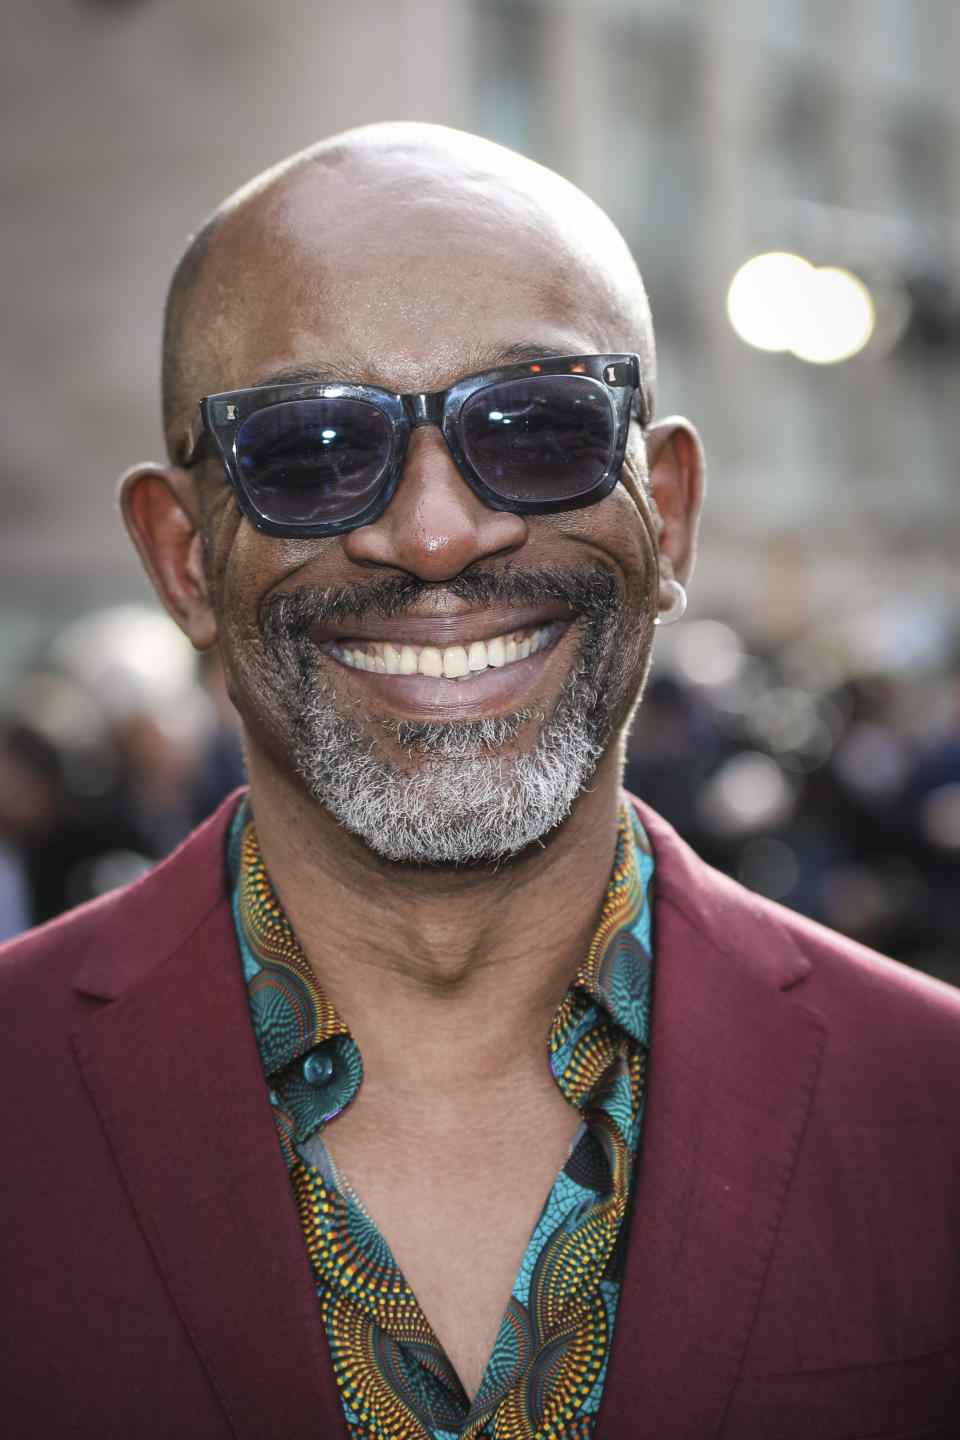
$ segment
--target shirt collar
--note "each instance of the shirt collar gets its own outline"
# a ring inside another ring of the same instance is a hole
[[[600,917],[590,948],[572,984],[600,1006],[619,1027],[640,1045],[649,1046],[650,1002],[652,983],[652,882],[654,863],[652,848],[635,810],[624,795],[621,801],[615,858]]]
[[[228,836],[227,861],[235,926],[247,984],[252,1019],[264,1073],[269,1078],[326,1040],[351,1033],[314,975],[274,892],[260,852],[249,797],[244,798],[234,818]],[[648,1046],[651,984],[651,888],[653,857],[649,841],[631,804],[622,799],[614,864],[594,939],[555,1018],[555,1029],[575,990],[593,1001],[635,1042]]]
[[[244,969],[253,1024],[264,1074],[269,1077],[325,1040],[351,1033],[320,985],[301,948],[274,891],[262,859],[249,798],[245,797],[235,816],[229,832],[227,858],[235,927]]]

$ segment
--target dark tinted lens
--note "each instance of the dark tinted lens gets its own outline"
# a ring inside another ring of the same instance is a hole
[[[586,493],[599,481],[612,459],[616,433],[616,419],[606,387],[581,375],[548,375],[507,381],[481,389],[466,402],[459,417],[460,439],[467,457],[486,484],[506,500],[547,501],[570,499]]]
[[[392,431],[385,415],[373,405],[363,400],[336,397],[301,399],[273,405],[253,413],[240,425],[236,439],[237,463],[244,488],[259,511],[267,518],[285,524],[337,523],[357,515],[376,497],[389,463]]]

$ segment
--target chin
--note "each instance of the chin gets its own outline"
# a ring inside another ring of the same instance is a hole
[[[297,767],[310,792],[344,828],[361,839],[385,861],[418,866],[452,866],[503,861],[541,840],[568,816],[578,795],[592,777],[609,738],[585,692],[583,671],[579,670],[571,678],[551,718],[540,721],[531,743],[522,744],[536,719],[525,712],[474,721],[391,723],[390,753],[344,719],[334,702],[323,696],[314,703],[300,728]]]

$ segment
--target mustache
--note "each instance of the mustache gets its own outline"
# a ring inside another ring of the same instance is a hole
[[[582,570],[551,568],[523,572],[508,568],[497,571],[467,571],[440,583],[402,575],[345,587],[318,589],[304,587],[264,598],[259,607],[260,630],[268,644],[301,640],[319,622],[363,619],[371,615],[391,620],[404,615],[428,596],[445,596],[465,601],[479,608],[535,605],[549,599],[567,605],[594,626],[601,626],[615,614],[621,601],[617,577],[610,566],[598,561]]]

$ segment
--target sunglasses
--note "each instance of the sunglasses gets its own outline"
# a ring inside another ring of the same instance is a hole
[[[444,391],[399,394],[368,384],[279,384],[213,395],[199,401],[203,428],[213,438],[241,510],[254,529],[275,536],[331,536],[370,523],[384,512],[401,477],[411,431],[419,425],[439,426],[465,483],[489,507],[523,514],[556,512],[590,505],[606,497],[616,485],[624,459],[632,413],[645,425],[648,410],[637,355],[616,354],[548,358],[485,370],[463,378]]]

